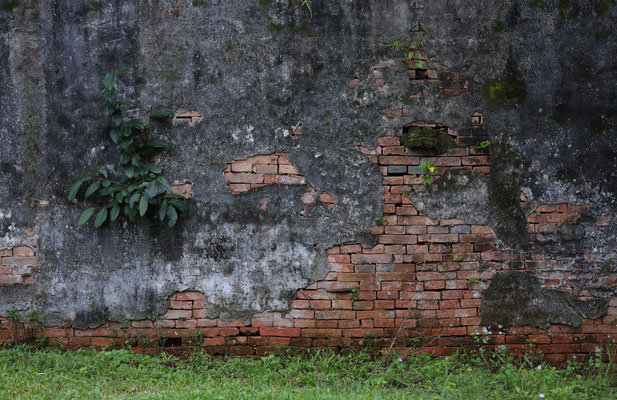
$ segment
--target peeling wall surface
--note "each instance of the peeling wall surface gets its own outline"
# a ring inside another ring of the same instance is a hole
[[[134,321],[133,329],[218,329],[205,335],[220,351],[254,354],[254,347],[274,342],[309,346],[327,342],[345,346],[367,334],[390,339],[400,324],[413,322],[408,331],[426,329],[439,338],[430,348],[454,348],[475,332],[490,332],[491,344],[517,344],[518,336],[555,332],[572,336],[559,342],[548,338],[547,353],[577,354],[617,333],[617,231],[615,227],[617,99],[617,3],[603,0],[532,1],[312,0],[310,11],[295,0],[23,1],[0,1],[0,314],[33,310],[47,317],[47,328],[73,345],[109,344],[114,322]],[[140,104],[134,115],[146,118],[148,109],[167,108],[176,114],[172,124],[152,122],[151,130],[171,145],[157,160],[191,209],[173,228],[146,218],[130,223],[76,226],[85,204],[66,201],[70,183],[102,165],[119,175],[116,151],[104,127],[107,116],[100,93],[104,74],[129,67],[134,75],[120,80],[120,92]],[[393,42],[419,47],[414,63]],[[430,185],[424,182],[427,160],[435,167]]]

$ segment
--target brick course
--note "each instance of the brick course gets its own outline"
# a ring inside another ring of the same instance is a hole
[[[30,284],[34,282],[34,278],[31,274],[31,267],[35,266],[39,263],[34,250],[27,246],[17,246],[10,249],[0,249],[0,285],[23,284]]]

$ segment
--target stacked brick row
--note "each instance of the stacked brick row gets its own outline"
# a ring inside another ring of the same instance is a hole
[[[563,204],[545,205],[539,205],[536,210],[527,217],[528,226],[528,230],[533,236],[536,241],[543,242],[554,238],[557,233],[560,226],[565,223],[572,224],[576,223],[580,216],[580,212],[589,210],[589,205],[572,205],[561,203]]]
[[[300,175],[297,169],[289,160],[286,153],[277,153],[270,155],[261,155],[250,157],[245,160],[233,161],[227,165],[224,171],[225,178],[233,194],[237,194],[270,184],[303,184],[307,182],[304,177]]]
[[[0,285],[23,283],[28,284],[34,282],[34,279],[31,274],[31,267],[37,265],[38,261],[36,256],[34,250],[26,246],[18,246],[11,249],[0,250]]]

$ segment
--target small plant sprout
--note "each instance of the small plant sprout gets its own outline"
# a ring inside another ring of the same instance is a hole
[[[490,146],[491,142],[490,140],[485,140],[481,142],[474,145],[473,146],[474,149],[478,150],[488,148],[486,147]]]
[[[432,184],[432,174],[436,173],[436,169],[435,168],[432,164],[433,164],[433,160],[427,160],[427,161],[419,165],[419,169],[422,173],[422,175],[423,185],[427,186],[431,184]]]
[[[421,50],[427,43],[427,37],[434,38],[433,36],[426,36],[424,30],[420,29],[417,38],[413,44],[409,45],[405,45],[400,41],[395,41],[385,46],[384,49],[392,49],[398,52],[406,52],[406,57],[410,64],[414,66],[419,69],[425,69],[426,65]]]
[[[381,217],[377,219],[377,222],[379,226],[385,226],[389,225],[389,221],[386,219],[382,217]]]
[[[460,269],[460,262],[462,261],[464,257],[463,255],[459,255],[459,256],[453,258],[453,261],[457,262],[457,266],[456,264],[457,269]]]
[[[391,43],[387,45],[386,45],[384,49],[392,49],[396,51],[404,51],[407,49],[405,45],[401,42],[399,41],[395,41]]]
[[[612,258],[610,258],[604,262],[600,270],[600,273],[604,273],[608,270],[611,265],[613,261]]]
[[[480,282],[480,279],[478,278],[469,278],[468,281],[468,283],[476,283]]]
[[[313,14],[312,13],[311,4],[311,0],[301,0],[301,6],[307,8],[312,19]]]
[[[355,287],[351,289],[350,300],[351,298],[352,303],[359,300],[359,289],[356,287]]]

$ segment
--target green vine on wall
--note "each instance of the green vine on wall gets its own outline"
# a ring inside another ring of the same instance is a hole
[[[188,213],[188,208],[183,197],[175,194],[167,179],[162,174],[162,168],[152,162],[153,155],[169,146],[166,142],[153,137],[147,124],[138,119],[126,119],[123,112],[136,107],[136,103],[128,99],[118,98],[116,87],[118,78],[131,74],[131,70],[126,69],[106,74],[104,78],[102,96],[105,102],[105,108],[111,114],[106,126],[119,154],[119,169],[124,171],[121,177],[116,177],[104,168],[99,168],[93,173],[81,177],[70,186],[68,193],[68,200],[73,202],[82,187],[86,187],[82,198],[87,199],[96,194],[101,202],[107,202],[103,206],[86,208],[82,213],[78,221],[78,225],[83,225],[94,215],[98,208],[93,225],[98,228],[107,221],[115,222],[121,213],[132,223],[137,216],[144,217],[149,210],[157,209],[156,214],[161,221],[166,221],[169,227],[175,226],[179,213]],[[150,119],[168,120],[174,113],[164,109],[150,113]]]

